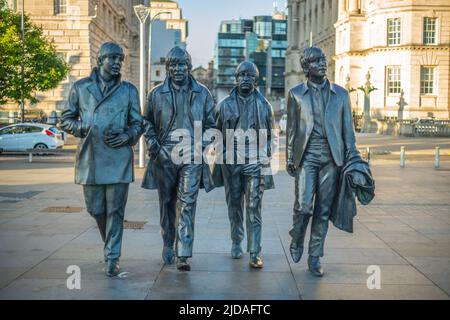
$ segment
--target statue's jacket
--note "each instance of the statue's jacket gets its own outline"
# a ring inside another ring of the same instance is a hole
[[[366,205],[371,202],[375,195],[375,182],[372,176],[369,165],[366,161],[362,160],[360,156],[355,155],[348,159],[345,166],[342,169],[339,180],[338,193],[333,203],[333,207],[329,219],[338,229],[352,233],[353,231],[353,219],[357,213],[356,201],[355,196],[361,204]],[[364,183],[360,184],[353,182],[353,175],[356,171],[360,173],[364,176]]]
[[[347,90],[333,83],[330,83],[330,93],[328,101],[326,104],[324,118],[324,125],[329,146],[335,163],[338,167],[342,167],[347,159],[358,152],[356,145],[349,95]],[[309,89],[306,81],[289,90],[287,107],[286,150],[286,159],[294,164],[297,169],[300,165],[305,151],[314,125],[313,112],[310,89]]]
[[[227,129],[236,130],[239,123],[240,114],[237,99],[237,88],[234,88],[229,95],[220,101],[216,109],[216,123],[217,129],[221,131],[224,138],[224,164],[225,162],[225,151],[226,147],[225,142],[226,133]],[[274,132],[272,131],[275,127],[274,122],[273,110],[271,105],[261,93],[257,90],[254,91],[257,113],[258,129],[263,129],[267,130],[267,156],[272,157],[272,145]],[[213,174],[214,184],[216,187],[220,187],[224,184],[221,167],[221,163],[214,166]],[[273,176],[268,174],[264,176],[265,190],[275,188]]]
[[[157,189],[157,182],[155,176],[155,160],[162,146],[170,139],[169,134],[176,117],[176,113],[174,99],[170,85],[170,81],[168,77],[163,83],[153,88],[147,97],[147,101],[144,112],[144,121],[145,125],[144,134],[149,154],[150,159],[143,178],[142,187],[146,189]],[[191,76],[189,76],[190,86],[190,95],[188,100],[190,105],[188,115],[193,127],[195,122],[201,122],[203,134],[206,130],[215,128],[214,107],[214,101],[208,89],[203,85],[199,83]],[[214,188],[211,172],[207,163],[202,160],[202,174],[200,188],[204,188],[208,192]],[[203,142],[205,148],[207,143]]]
[[[106,95],[102,94],[98,84],[98,69],[94,68],[90,76],[79,80],[74,83],[70,91],[68,101],[62,113],[61,128],[65,131],[81,139],[76,152],[75,173],[75,184],[103,184],[130,183],[134,181],[134,163],[132,146],[136,144],[143,130],[143,121],[140,113],[139,96],[136,88],[132,83],[119,80],[116,84]],[[123,129],[131,139],[127,145],[117,148],[112,148],[105,144],[104,139],[105,131]]]

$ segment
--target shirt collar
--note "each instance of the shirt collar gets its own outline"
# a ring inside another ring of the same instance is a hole
[[[327,80],[326,78],[321,84],[317,84],[313,82],[308,80],[307,83],[308,81],[308,86],[317,90],[323,90],[326,86],[328,81]]]
[[[190,81],[187,82],[187,83],[182,86],[178,86],[174,85],[173,81],[171,84],[171,87],[175,90],[173,91],[187,93],[190,88]]]
[[[103,93],[106,91],[104,90],[114,86],[119,80],[119,78],[114,78],[110,80],[112,81],[106,81],[101,75],[99,69],[97,72],[97,81],[99,85],[102,92]]]

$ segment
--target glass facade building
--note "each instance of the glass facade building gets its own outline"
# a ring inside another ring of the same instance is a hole
[[[245,19],[222,21],[217,38],[215,52],[215,68],[217,72],[215,87],[217,95],[219,99],[226,94],[235,84],[235,77],[234,72],[239,63],[245,60],[253,61],[258,67],[260,72],[259,89],[265,96],[284,96],[284,83],[285,57],[287,46],[287,20],[285,16],[281,17],[278,14],[276,17],[268,16],[256,16],[252,19]]]

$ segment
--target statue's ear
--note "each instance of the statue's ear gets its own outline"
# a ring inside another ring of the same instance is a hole
[[[103,61],[102,57],[98,57],[97,59],[97,63],[98,67],[101,67],[103,62]]]

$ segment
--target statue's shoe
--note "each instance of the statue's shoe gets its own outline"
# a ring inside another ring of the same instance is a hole
[[[323,276],[324,272],[320,262],[320,258],[318,257],[313,256],[309,256],[308,261],[308,266],[309,270],[314,276],[321,277]]]
[[[242,248],[240,243],[234,243],[232,244],[231,253],[231,257],[234,259],[239,259],[241,258],[243,253]]]
[[[291,242],[290,248],[289,248],[292,259],[295,263],[298,263],[301,259],[303,252],[304,248],[297,245],[298,244],[292,243]]]
[[[263,263],[262,259],[259,255],[255,256],[252,255],[250,259],[250,260],[249,264],[251,268],[254,268],[259,269],[263,268]]]
[[[108,260],[106,264],[105,272],[108,277],[112,277],[117,276],[120,272],[120,268],[118,260]]]
[[[168,264],[169,265],[173,263],[175,259],[174,251],[173,248],[169,247],[164,247],[162,253],[162,257],[164,264]]]
[[[183,271],[190,271],[191,269],[191,267],[188,262],[186,257],[179,257],[178,259],[177,268],[178,270]]]

